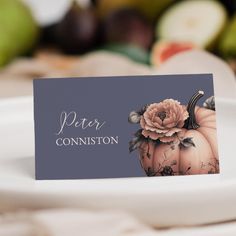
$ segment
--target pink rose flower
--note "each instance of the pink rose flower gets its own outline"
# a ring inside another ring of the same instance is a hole
[[[167,99],[159,103],[154,103],[148,106],[148,107],[141,118],[140,123],[141,127],[143,128],[142,133],[145,137],[148,137],[154,140],[158,139],[163,142],[172,142],[176,139],[176,134],[181,131],[181,129],[184,125],[185,120],[189,117],[188,113],[185,106],[181,105],[178,101],[171,99]]]

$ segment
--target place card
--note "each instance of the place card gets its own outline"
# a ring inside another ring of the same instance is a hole
[[[35,130],[35,159],[36,179],[40,180],[53,179],[79,179],[164,176],[207,174],[219,174],[219,158],[218,154],[215,103],[214,97],[213,78],[212,74],[196,74],[192,75],[174,75],[140,76],[106,77],[34,79],[34,108]]]

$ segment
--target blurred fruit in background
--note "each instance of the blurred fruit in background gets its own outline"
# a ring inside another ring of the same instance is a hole
[[[33,18],[29,9],[19,0],[0,0],[0,66],[5,64],[15,57],[29,52],[33,47],[36,43],[38,37],[39,31],[36,23]]]
[[[144,16],[137,11],[133,9],[126,9],[122,9],[116,10],[112,12],[104,19],[103,28],[103,33],[104,43],[123,43],[132,44],[148,50],[151,46],[153,42],[154,36],[154,31],[152,25],[146,20]]]
[[[99,22],[98,18],[95,13],[95,10],[91,7],[84,9],[81,8],[78,3],[74,2],[69,10],[63,19],[58,24],[55,28],[55,37],[54,35],[56,41],[60,47],[64,52],[74,54],[78,53],[79,54],[87,52],[95,47],[98,42],[98,38]]]
[[[30,8],[32,13],[38,24],[42,27],[48,26],[52,24],[54,24],[60,21],[64,16],[70,7],[72,3],[72,0],[20,0],[22,1]],[[87,6],[86,2],[90,1],[88,0],[77,0],[83,7]]]
[[[126,56],[134,61],[144,64],[149,64],[149,52],[138,46],[137,46],[130,44],[109,44],[105,46],[101,49],[116,53],[121,54]]]
[[[217,41],[225,26],[227,19],[227,15],[226,11],[223,6],[219,2],[212,0],[194,0],[190,1],[182,1],[174,5],[165,12],[158,22],[156,31],[157,37],[166,40],[180,42],[190,42],[197,46],[201,48],[205,48],[212,49]]]
[[[121,54],[137,62],[154,66],[158,66],[173,56],[187,50],[194,48],[199,48],[210,51],[223,58],[234,68],[236,63],[236,0],[120,0],[7,0],[0,0],[0,65],[4,65],[15,57],[30,52],[32,48],[37,52],[46,51],[58,54],[73,54],[80,58],[82,54],[93,51],[106,50],[114,54]],[[33,18],[29,9],[23,3],[28,5],[39,25],[39,28]],[[36,45],[39,29],[40,27],[41,36]],[[32,55],[37,54],[33,51]]]
[[[222,56],[227,59],[235,58],[236,56],[236,14],[229,23],[224,33],[221,38],[220,42],[219,43],[219,50]]]
[[[229,13],[230,14],[234,14],[236,11],[236,0],[220,0],[220,1],[226,8]]]
[[[150,20],[152,21],[156,19],[170,4],[174,2],[174,0],[123,0],[94,0],[96,7],[97,5],[99,15],[103,17],[105,17],[113,11],[118,9],[125,8],[131,8],[137,10]]]
[[[177,42],[161,41],[157,41],[154,45],[151,52],[151,64],[158,67],[159,66],[167,60],[173,56],[179,53],[190,50],[196,48],[194,44],[187,42],[188,43],[181,42]]]

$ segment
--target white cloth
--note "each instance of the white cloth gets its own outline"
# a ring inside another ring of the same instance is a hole
[[[236,222],[232,222],[228,223],[198,227],[192,227],[168,229],[154,229],[147,225],[145,225],[132,216],[123,212],[115,211],[101,211],[103,212],[95,211],[87,211],[76,209],[62,209],[58,210],[43,210],[29,213],[13,213],[0,216],[0,236],[66,236],[64,235],[73,236],[149,236],[216,236],[236,236]]]

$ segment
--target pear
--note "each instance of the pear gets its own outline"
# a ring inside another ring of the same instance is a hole
[[[175,42],[184,42],[191,43],[195,45],[200,48],[213,49],[223,30],[227,21],[227,14],[226,10],[222,4],[217,1],[213,0],[192,0],[190,1],[183,1],[179,2],[168,9],[162,16],[159,20],[157,24],[156,34],[158,38],[163,40]]]
[[[226,58],[235,58],[236,56],[236,15],[235,15],[229,24],[221,38],[219,44],[219,51],[222,56]]]
[[[34,20],[29,9],[19,0],[0,0],[0,36],[1,34],[0,41],[0,66],[4,65],[12,59],[17,56],[28,52],[34,45],[37,39],[39,31],[37,25]]]
[[[135,0],[135,4],[137,4],[137,9],[141,12],[148,18],[152,21],[157,19],[159,15],[165,11],[171,4],[175,2],[175,0],[139,0]]]
[[[118,9],[125,8],[130,8],[138,10],[142,13],[144,14],[144,16],[148,18],[152,21],[156,19],[163,11],[164,9],[174,2],[174,0],[163,0],[165,1],[157,0],[96,0],[96,4],[98,8],[99,15],[103,17],[107,16],[109,13]]]

